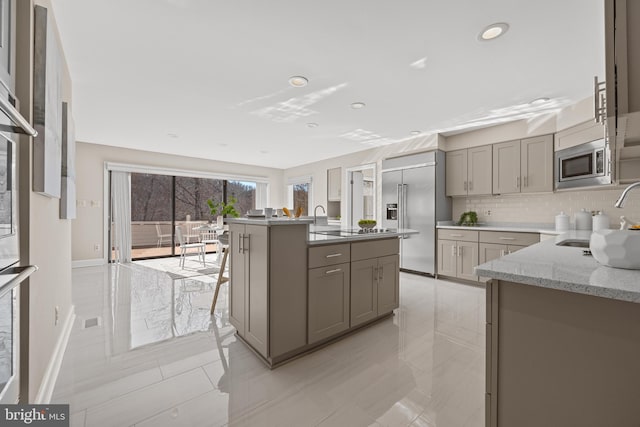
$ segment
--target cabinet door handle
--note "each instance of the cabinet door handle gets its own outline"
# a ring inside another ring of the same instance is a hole
[[[500,240],[506,240],[511,241],[516,240],[516,238],[510,237],[499,237]]]
[[[462,248],[463,247],[459,246],[457,248],[457,256],[460,257],[462,253]]]
[[[456,255],[456,246],[452,246],[452,256],[455,257]]]
[[[325,274],[331,274],[336,273],[342,271],[342,269],[340,268],[336,269],[334,269],[326,271]]]
[[[520,188],[520,176],[517,176],[516,179],[516,188]]]
[[[246,234],[245,236],[243,233],[243,249],[242,247],[243,253],[249,250],[250,250],[250,234]],[[245,244],[244,239],[247,239],[247,244]]]
[[[330,254],[326,255],[326,258],[330,258],[342,256],[342,253],[333,253],[335,254]]]
[[[380,266],[378,269],[378,279],[381,280],[383,279],[383,266]]]
[[[238,235],[238,251],[239,253],[243,253],[243,244],[244,240],[243,235],[244,234],[240,233]]]
[[[376,281],[378,277],[378,267],[374,267],[372,271],[372,281]]]
[[[470,191],[473,190],[473,181],[469,181],[468,186],[470,188],[468,188]]]
[[[463,237],[463,235],[461,234],[452,234],[449,236],[454,237]]]
[[[464,189],[466,192],[468,188],[467,181],[464,181]]]

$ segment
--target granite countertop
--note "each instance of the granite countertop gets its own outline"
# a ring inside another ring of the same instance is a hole
[[[629,270],[613,268],[601,265],[592,257],[583,255],[584,248],[557,246],[556,242],[568,239],[575,240],[585,239],[589,232],[577,233],[573,232],[547,240],[512,253],[503,257],[478,266],[474,271],[480,276],[541,287],[636,303],[640,303],[640,270]]]
[[[453,221],[439,221],[436,228],[441,229],[457,229],[481,231],[494,231],[517,232],[528,232],[546,234],[560,234],[563,232],[556,231],[554,224],[540,223],[511,223],[507,222],[503,223],[495,222],[480,223],[475,226],[459,226]]]
[[[256,217],[234,218],[225,219],[225,222],[230,224],[233,223],[255,225],[262,225],[266,226],[279,225],[289,225],[312,224],[314,219],[292,219],[285,217],[272,217],[267,219],[263,216],[258,216]]]
[[[357,231],[357,229],[333,228],[329,226],[322,227],[321,230],[319,226],[315,226],[315,231],[310,231],[307,243],[310,245],[315,245],[331,243],[339,243],[366,240],[370,240],[392,238],[397,238],[402,235],[413,234],[418,234],[418,231],[410,229],[389,229],[389,231],[374,233],[364,233],[360,234],[356,233],[337,236],[335,235],[321,234],[325,231],[333,231],[348,230]]]

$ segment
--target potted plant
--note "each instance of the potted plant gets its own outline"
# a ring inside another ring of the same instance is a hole
[[[234,196],[229,197],[227,204],[223,201],[215,202],[211,199],[207,199],[207,204],[210,209],[210,212],[213,217],[217,217],[217,223],[218,227],[223,228],[223,218],[226,216],[237,218],[241,216],[234,206],[237,200]]]

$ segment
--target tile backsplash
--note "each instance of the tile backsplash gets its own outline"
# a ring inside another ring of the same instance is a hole
[[[506,222],[543,223],[554,224],[555,216],[562,211],[570,217],[571,227],[575,227],[574,214],[584,208],[590,211],[597,211],[601,210],[611,218],[611,228],[618,228],[621,214],[625,216],[631,221],[640,222],[640,190],[634,190],[628,195],[624,208],[618,209],[613,206],[624,187],[620,189],[558,192],[550,194],[523,194],[488,196],[478,196],[453,199],[453,220],[457,220],[464,211],[477,211],[479,222]]]

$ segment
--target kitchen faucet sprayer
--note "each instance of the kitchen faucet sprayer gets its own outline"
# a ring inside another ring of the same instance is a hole
[[[626,188],[625,188],[620,196],[614,205],[617,208],[621,208],[624,206],[625,200],[629,191],[636,187],[640,186],[640,182],[637,182],[630,185]]]

